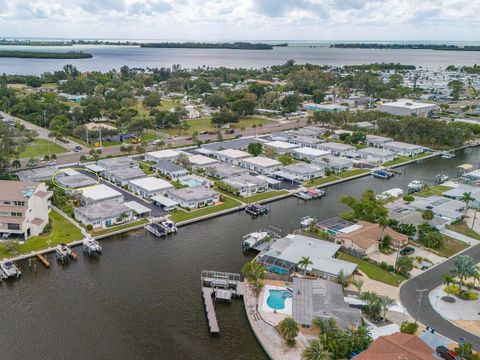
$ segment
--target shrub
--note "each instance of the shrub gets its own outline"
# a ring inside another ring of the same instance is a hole
[[[415,199],[413,195],[404,195],[403,198],[404,201],[409,202],[413,202]]]
[[[454,284],[450,284],[450,285],[444,287],[443,290],[447,293],[453,295],[459,295],[460,293],[460,289],[459,285]]]
[[[478,300],[478,294],[472,291],[463,291],[458,295],[461,299],[466,300]]]
[[[401,332],[407,334],[414,335],[418,329],[418,324],[413,322],[403,321],[401,325],[400,330]]]
[[[93,228],[94,227],[90,224],[89,224],[86,226],[87,230],[91,231]]]
[[[52,226],[51,222],[50,222],[46,224],[44,228],[42,233],[45,234],[47,234],[51,232],[52,230]]]

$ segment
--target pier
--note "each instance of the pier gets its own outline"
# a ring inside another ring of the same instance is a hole
[[[36,256],[43,265],[47,268],[51,267],[50,266],[50,264],[46,257],[44,256],[40,253],[36,253]]]

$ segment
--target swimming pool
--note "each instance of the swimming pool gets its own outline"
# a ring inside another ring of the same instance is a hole
[[[262,310],[268,312],[273,312],[285,314],[290,315],[292,314],[292,307],[293,297],[292,293],[285,288],[280,286],[266,285],[264,289],[262,306]]]
[[[184,178],[180,179],[180,183],[181,183],[190,187],[197,186],[203,186],[205,181],[195,178],[189,177],[188,178]]]

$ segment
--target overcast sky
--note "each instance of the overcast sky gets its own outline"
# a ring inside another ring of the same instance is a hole
[[[469,41],[480,40],[480,0],[185,0],[0,0],[0,37],[120,38],[127,39],[232,40],[276,40],[430,40],[449,41],[462,40]]]

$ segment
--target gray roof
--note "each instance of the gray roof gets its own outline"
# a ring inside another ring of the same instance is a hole
[[[205,148],[211,150],[217,151],[223,149],[242,149],[247,148],[250,143],[263,143],[266,141],[265,140],[258,138],[239,138],[241,139],[229,140],[215,143],[207,144],[202,145],[202,148]]]
[[[114,158],[110,158],[99,160],[97,161],[97,165],[101,167],[106,170],[111,169],[125,167],[129,167],[138,163],[138,161],[131,159],[133,158],[127,157],[116,157]]]
[[[36,182],[41,181],[50,180],[54,174],[58,172],[58,169],[55,167],[43,167],[41,168],[32,169],[20,171],[19,170],[18,175],[20,180],[23,181],[29,181]],[[65,174],[61,173],[57,176],[61,176]]]
[[[217,192],[208,188],[201,186],[192,186],[194,187],[189,187],[170,191],[168,196],[173,199],[180,199],[187,202],[192,201],[201,201],[210,199],[218,194]]]
[[[366,137],[367,142],[375,142],[379,143],[390,142],[394,140],[391,138],[375,135],[371,135],[367,134]]]
[[[118,204],[117,202],[104,202],[96,204],[88,205],[79,207],[74,210],[75,214],[80,214],[84,217],[91,221],[106,220],[115,217],[120,216],[124,213],[128,213],[132,211],[126,206],[122,204]]]
[[[260,178],[247,174],[243,174],[245,175],[241,175],[229,178],[223,181],[227,184],[235,188],[257,187],[260,186],[268,186],[268,182]]]
[[[355,150],[355,147],[351,145],[341,143],[330,142],[326,143],[323,143],[318,146],[322,149],[326,149],[340,151],[344,151]]]
[[[237,166],[225,163],[217,163],[209,165],[207,168],[206,166],[206,170],[209,174],[213,174],[216,173],[217,177],[220,178],[227,178],[240,175],[243,174],[248,174],[249,172],[248,170]]]
[[[320,318],[332,318],[336,320],[338,326],[344,329],[348,328],[352,325],[357,326],[360,324],[361,318],[360,310],[349,306],[344,300],[342,285],[321,279],[315,280],[297,278],[293,278],[293,291],[292,316],[298,323],[306,325],[311,325],[313,319]]]
[[[368,147],[358,150],[359,154],[360,153],[371,156],[378,156],[382,157],[391,156],[395,155],[395,153],[387,149],[372,147]]]
[[[124,167],[105,171],[108,173],[112,176],[118,179],[123,180],[129,180],[138,178],[145,177],[145,174],[141,169],[137,168]]]
[[[55,182],[59,185],[67,189],[75,189],[89,187],[97,184],[97,179],[88,176],[83,174],[78,174],[76,175],[55,177]]]
[[[322,170],[320,167],[308,164],[309,163],[298,162],[300,163],[296,163],[286,166],[285,165],[282,169],[283,171],[290,172],[298,174],[308,174],[321,171]]]
[[[353,162],[351,160],[344,158],[331,155],[327,155],[314,159],[312,163],[321,165],[327,167],[347,167],[352,166]]]
[[[170,161],[159,161],[155,166],[156,169],[158,169],[162,170],[166,172],[172,172],[187,171],[185,168]]]

